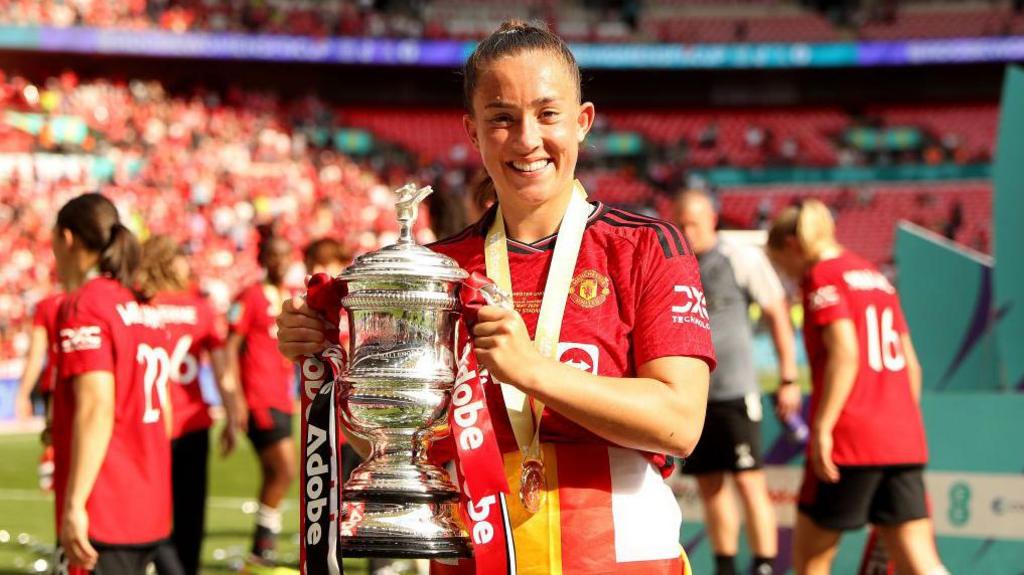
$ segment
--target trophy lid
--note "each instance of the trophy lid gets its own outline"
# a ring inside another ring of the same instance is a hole
[[[469,275],[452,258],[436,252],[416,243],[412,235],[412,227],[417,216],[418,204],[434,190],[429,186],[419,188],[410,183],[395,191],[397,196],[396,205],[397,216],[400,226],[399,238],[396,243],[373,252],[357,257],[354,263],[339,276],[341,280],[350,281],[364,279],[381,279],[387,277],[407,277],[454,282],[463,280]]]

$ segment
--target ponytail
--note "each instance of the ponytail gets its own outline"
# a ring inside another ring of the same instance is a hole
[[[110,227],[110,239],[100,254],[99,268],[101,272],[116,280],[123,285],[131,287],[135,272],[139,266],[141,251],[139,244],[133,233],[118,221]]]
[[[84,248],[99,255],[99,270],[128,288],[132,287],[133,277],[139,265],[140,259],[140,247],[134,235],[120,221],[116,208],[109,199],[99,193],[88,193],[76,197],[66,203],[57,214],[57,229],[66,229],[76,237]]]
[[[784,249],[788,238],[795,237],[802,250],[809,259],[816,260],[822,252],[837,246],[835,235],[835,223],[827,206],[818,199],[805,199],[798,205],[786,207],[775,218],[769,231],[767,245],[771,251],[780,251]]]

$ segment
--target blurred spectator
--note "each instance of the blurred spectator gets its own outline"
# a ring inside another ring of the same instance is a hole
[[[711,122],[701,131],[698,137],[698,146],[704,149],[711,149],[717,147],[718,137],[718,126],[717,122]]]
[[[943,234],[948,238],[952,240],[956,239],[957,235],[963,224],[964,220],[963,205],[961,201],[957,200],[951,207],[949,216],[944,227]]]

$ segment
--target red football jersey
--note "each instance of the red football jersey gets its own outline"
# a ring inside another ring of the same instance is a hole
[[[669,223],[598,204],[588,219],[567,300],[558,349],[560,361],[591,373],[611,377],[634,377],[638,365],[664,356],[689,356],[701,358],[713,369],[716,362],[710,336],[710,326],[698,265],[681,233]],[[532,339],[535,333],[542,298],[557,234],[531,244],[507,240],[515,308],[523,318]],[[453,258],[467,271],[486,273],[483,241],[495,214],[494,208],[477,223],[452,238],[429,247]],[[543,442],[609,445],[608,442],[546,406],[542,416],[541,437]],[[488,393],[488,401],[500,447],[506,453],[518,449],[500,393]],[[653,455],[654,464],[664,467],[664,455]]]
[[[167,336],[154,309],[139,304],[131,291],[112,279],[101,277],[87,281],[80,289],[66,296],[58,317],[60,344],[57,384],[54,391],[53,431],[57,525],[60,529],[69,470],[76,399],[74,377],[88,372],[101,371],[113,373],[115,380],[115,403],[114,426],[104,460],[87,503],[90,539],[107,544],[147,544],[166,538],[171,530],[170,442],[166,433],[161,404],[170,374]]]
[[[837,422],[833,434],[833,461],[842,465],[879,465],[924,463],[927,459],[926,439],[920,410],[912,395],[901,339],[907,328],[897,293],[888,280],[871,263],[845,250],[840,256],[816,263],[805,277],[802,286],[805,315],[805,342],[812,373],[812,393],[810,399],[810,416],[813,421],[820,398],[828,352],[823,343],[823,328],[838,319],[850,319],[856,327],[860,359],[856,381]]]
[[[275,319],[279,309],[274,309],[261,284],[253,284],[241,292],[229,311],[228,319],[230,331],[244,336],[245,340],[240,353],[239,364],[241,385],[252,416],[261,427],[270,426],[270,420],[260,422],[260,418],[268,418],[267,409],[273,408],[289,414],[294,411],[292,391],[295,384],[295,366],[280,353],[277,346],[277,328]],[[282,300],[290,294],[281,294]]]
[[[208,407],[203,398],[198,379],[203,351],[210,351],[223,346],[224,337],[211,304],[200,295],[187,292],[157,294],[152,303],[158,310],[171,339],[170,353],[172,368],[169,386],[173,409],[173,438],[177,438],[184,434],[209,428],[212,423]]]
[[[57,316],[60,305],[64,298],[65,293],[59,292],[46,297],[38,302],[33,317],[33,325],[44,328],[47,335],[48,346],[45,366],[39,380],[39,391],[42,395],[52,391],[56,377],[57,353],[58,349]]]

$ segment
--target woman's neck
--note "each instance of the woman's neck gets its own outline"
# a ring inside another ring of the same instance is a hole
[[[100,275],[98,267],[98,258],[87,255],[83,255],[76,260],[77,265],[70,269],[65,282],[65,289],[69,291],[77,289],[89,280]]]
[[[554,198],[540,205],[526,206],[520,205],[513,201],[502,202],[501,206],[507,237],[523,243],[530,244],[549,236],[557,232],[571,199],[571,193],[566,193]]]

